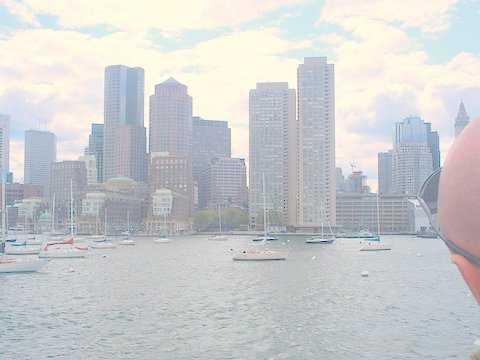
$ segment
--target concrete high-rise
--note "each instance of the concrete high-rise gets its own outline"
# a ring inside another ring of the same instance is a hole
[[[89,136],[89,145],[87,150],[87,154],[95,156],[97,171],[97,182],[103,182],[103,162],[104,140],[104,124],[97,124],[93,123],[95,124],[91,124],[91,132]]]
[[[198,181],[200,176],[208,167],[212,159],[219,158],[231,157],[231,130],[228,126],[228,121],[208,120],[195,116],[192,122],[192,169],[194,179]]]
[[[458,112],[456,117],[455,120],[455,137],[457,137],[463,130],[468,124],[470,119],[466,111],[464,103],[462,101],[459,106]]]
[[[205,206],[212,209],[216,209],[219,206],[224,208],[235,207],[246,209],[248,200],[247,199],[246,168],[244,159],[225,157],[223,158],[213,158],[203,175],[204,181],[199,189],[199,193],[203,193],[205,198]]]
[[[24,183],[29,184],[42,186],[45,195],[49,194],[49,189],[52,163],[56,161],[56,135],[48,131],[32,130],[26,130],[25,135],[24,172]]]
[[[146,131],[144,125],[144,70],[137,67],[133,68],[122,65],[112,65],[105,68],[104,97],[104,130],[103,175],[103,181],[119,176],[128,177],[136,181],[144,181],[146,176]]]
[[[433,170],[440,168],[441,164],[441,159],[440,146],[439,135],[437,131],[432,131],[432,128],[431,123],[426,123],[427,140],[430,150],[432,154],[432,164]]]
[[[149,139],[149,152],[167,152],[171,155],[176,156],[184,156],[191,157],[192,151],[192,98],[188,93],[188,89],[186,85],[180,83],[172,78],[171,78],[155,86],[155,93],[150,96],[150,116]]]
[[[393,156],[393,150],[389,150],[388,152],[382,152],[378,153],[378,191],[381,195],[385,194],[389,194],[393,192],[392,183],[392,174],[393,170],[392,166]]]
[[[7,175],[9,171],[10,139],[10,118],[8,115],[0,114],[0,175],[6,180]]]
[[[258,83],[255,89],[250,90],[249,101],[249,129],[250,133],[249,156],[249,214],[251,226],[263,222],[263,177],[265,181],[266,206],[269,216],[269,226],[285,226],[295,222],[296,214],[296,193],[297,158],[296,125],[295,90],[289,88],[287,82],[269,82],[267,83]]]
[[[400,122],[396,123],[392,163],[392,178],[393,190],[395,193],[413,196],[417,194],[426,178],[430,175],[433,169],[433,158],[428,137],[429,131],[429,127],[420,117],[409,117]]]
[[[307,227],[314,226],[327,221],[335,225],[336,187],[335,156],[335,104],[334,65],[327,62],[327,57],[309,57],[304,59],[304,63],[299,65],[297,72],[298,110],[298,161],[299,165],[298,186],[297,225]]]

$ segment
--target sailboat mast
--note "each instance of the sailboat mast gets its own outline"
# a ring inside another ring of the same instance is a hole
[[[70,184],[70,235],[74,236],[73,235],[73,203],[74,205],[73,198],[73,179],[71,179]]]
[[[377,214],[377,235],[380,236],[380,218],[379,201],[379,194],[377,190],[376,206]]]
[[[6,200],[5,181],[3,174],[2,177],[2,190],[1,188],[2,194],[2,242],[2,246],[0,246],[0,249],[2,249],[6,241]]]
[[[52,221],[51,226],[51,232],[54,233],[55,231],[55,193],[53,193],[52,209],[52,213],[51,220]]]
[[[219,232],[222,233],[222,220],[221,216],[220,205],[217,205],[218,216],[219,226]]]
[[[264,220],[264,237],[266,241],[267,235],[267,219],[266,200],[265,179],[265,175],[263,172],[262,177],[262,184],[263,200],[264,216],[263,214]]]

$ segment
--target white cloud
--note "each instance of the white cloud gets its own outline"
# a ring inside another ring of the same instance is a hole
[[[445,30],[450,24],[452,8],[459,0],[426,0],[422,1],[414,0],[369,0],[365,1],[351,0],[327,0],[325,5],[322,10],[320,21],[339,24],[347,30],[351,30],[364,25],[366,19],[384,22],[390,24],[399,24],[403,27],[411,27],[418,28],[427,33],[433,33]]]
[[[76,157],[83,151],[91,122],[103,122],[103,72],[106,65],[119,63],[144,67],[146,71],[146,99],[153,91],[154,85],[173,75],[186,84],[194,100],[194,113],[204,117],[229,120],[233,129],[233,154],[248,155],[248,92],[257,81],[288,80],[294,85],[296,61],[282,56],[285,52],[310,46],[308,42],[289,41],[281,38],[278,28],[262,28],[249,31],[236,31],[196,45],[189,49],[163,52],[153,45],[145,34],[120,32],[98,38],[72,31],[58,31],[42,29],[20,30],[0,40],[0,50],[4,56],[0,57],[0,111],[12,114],[12,127],[18,132],[35,125],[40,121],[48,121],[48,128],[56,133],[59,139],[59,157],[63,159]],[[23,151],[17,153],[18,148],[12,150],[12,162],[16,175],[21,176],[23,169]],[[148,115],[144,122],[148,126]]]
[[[467,109],[474,116],[480,114],[480,107],[475,99],[480,91],[480,57],[473,54],[462,53],[443,63],[433,63],[420,41],[410,36],[405,27],[417,27],[426,32],[440,31],[447,27],[455,1],[435,1],[425,5],[421,2],[415,5],[388,1],[383,6],[379,1],[359,2],[345,0],[326,3],[321,20],[331,22],[342,28],[341,32],[322,35],[319,40],[329,45],[334,55],[333,61],[336,67],[337,143],[338,164],[346,169],[350,161],[355,160],[371,177],[376,177],[376,153],[390,148],[394,123],[409,115],[420,115],[427,121],[432,122],[434,128],[439,130],[444,153],[453,138],[453,121],[460,99],[466,100]],[[402,4],[400,8],[394,4]]]
[[[257,18],[270,11],[275,10],[283,6],[300,3],[305,0],[265,0],[261,1],[253,0],[234,1],[214,0],[203,0],[199,1],[185,0],[170,1],[166,0],[138,0],[133,3],[125,1],[109,0],[96,1],[94,5],[89,1],[81,0],[64,1],[60,0],[22,0],[24,4],[35,14],[45,14],[58,16],[60,25],[67,28],[77,28],[101,25],[107,25],[125,31],[142,31],[153,28],[163,30],[167,32],[177,32],[192,29],[207,29],[225,26],[235,26],[247,21]],[[9,4],[10,9],[15,5]]]

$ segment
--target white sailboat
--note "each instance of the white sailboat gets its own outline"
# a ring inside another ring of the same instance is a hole
[[[119,241],[119,245],[126,246],[132,246],[136,245],[136,241],[130,238],[131,233],[130,232],[130,214],[128,210],[127,212],[127,230],[124,234],[124,238],[123,239]]]
[[[115,249],[116,245],[112,242],[108,240],[107,235],[107,209],[105,206],[104,223],[104,228],[105,228],[104,232],[104,236],[93,239],[93,240],[90,244],[90,248],[97,249]]]
[[[238,261],[257,261],[280,260],[286,260],[287,256],[286,253],[279,251],[275,250],[252,248],[237,251],[233,257],[233,260]],[[265,186],[265,177],[263,173],[263,185],[262,183],[263,191],[263,196],[264,218],[264,234],[262,242],[265,245],[268,240],[267,227],[266,201]]]
[[[274,241],[278,240],[278,237],[276,237],[268,235],[268,227],[269,227],[268,223],[268,219],[266,205],[266,199],[265,180],[265,176],[263,173],[262,178],[262,183],[263,201],[264,215],[263,213],[264,227],[264,232],[263,236],[262,236],[252,239],[252,241],[259,242],[270,241]]]
[[[74,206],[73,197],[73,180],[71,180],[70,185],[70,233],[69,238],[62,241],[50,241],[45,244],[42,248],[39,254],[39,258],[83,258],[87,256],[88,252],[88,246],[74,245],[74,221],[73,210]]]
[[[5,256],[4,252],[5,248],[7,228],[6,223],[6,212],[5,189],[5,182],[2,177],[2,232],[0,242],[0,273],[14,273],[35,272],[41,269],[47,262],[47,261],[38,258],[29,257],[26,259],[21,259],[9,257]]]
[[[322,204],[321,209],[321,233],[320,237],[316,236],[306,239],[305,243],[312,244],[330,244],[334,242],[335,240],[335,236],[333,232],[329,221],[327,220],[328,227],[329,229],[329,233],[327,234],[324,233],[324,228],[325,210]]]
[[[219,234],[210,237],[210,240],[215,241],[224,241],[228,240],[228,237],[226,235],[222,234],[222,220],[220,208],[220,205],[217,205],[218,220],[219,224],[218,223],[219,229]]]
[[[392,250],[390,246],[382,242],[381,243],[380,232],[380,220],[379,199],[379,195],[377,191],[376,203],[377,219],[377,235],[368,240],[360,249],[360,251],[387,251]]]

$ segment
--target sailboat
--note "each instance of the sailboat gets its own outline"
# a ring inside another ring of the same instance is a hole
[[[360,251],[385,251],[392,250],[390,246],[382,242],[381,243],[380,232],[380,220],[379,199],[379,195],[377,191],[376,203],[377,221],[377,234],[371,238],[370,238],[368,242],[363,245],[360,249]]]
[[[306,239],[305,243],[312,244],[330,244],[334,242],[335,240],[335,236],[331,228],[330,222],[328,220],[327,222],[329,230],[329,233],[327,234],[324,233],[324,228],[325,210],[322,204],[321,209],[321,235],[320,237],[316,236]]]
[[[228,238],[227,236],[222,234],[222,220],[221,216],[220,205],[217,205],[218,220],[219,224],[218,223],[219,229],[219,234],[218,234],[214,236],[210,237],[210,240],[217,241],[224,241],[228,240]]]
[[[269,236],[268,233],[268,221],[266,205],[266,199],[265,180],[265,176],[263,173],[262,178],[262,182],[263,202],[263,214],[264,232],[263,236],[252,239],[252,241],[258,242],[263,241],[273,241],[278,240],[278,238],[273,236]]]
[[[4,252],[5,248],[7,230],[6,219],[6,212],[5,189],[5,181],[2,177],[2,231],[0,242],[0,273],[14,273],[31,272],[35,272],[41,269],[48,261],[37,258],[30,257],[26,259],[21,259],[9,257],[5,256]]]
[[[119,241],[119,245],[128,246],[132,246],[136,244],[135,240],[131,239],[130,236],[130,213],[131,212],[127,211],[127,231],[126,231],[123,233],[124,237],[123,239]]]
[[[73,194],[73,180],[71,180],[70,185],[70,234],[68,238],[62,241],[50,241],[45,244],[42,248],[39,254],[39,258],[82,258],[87,256],[88,252],[88,247],[74,245],[74,218],[73,213],[74,209]]]
[[[257,261],[280,260],[286,260],[286,253],[274,250],[264,249],[254,249],[250,248],[248,249],[240,250],[233,256],[233,260],[238,261]],[[268,240],[266,214],[266,206],[265,183],[265,177],[263,173],[263,194],[264,216],[264,234],[261,243],[265,245]]]
[[[104,228],[105,228],[103,237],[96,238],[90,243],[90,247],[94,249],[115,249],[116,245],[112,242],[107,240],[107,209],[105,206],[104,223]]]

